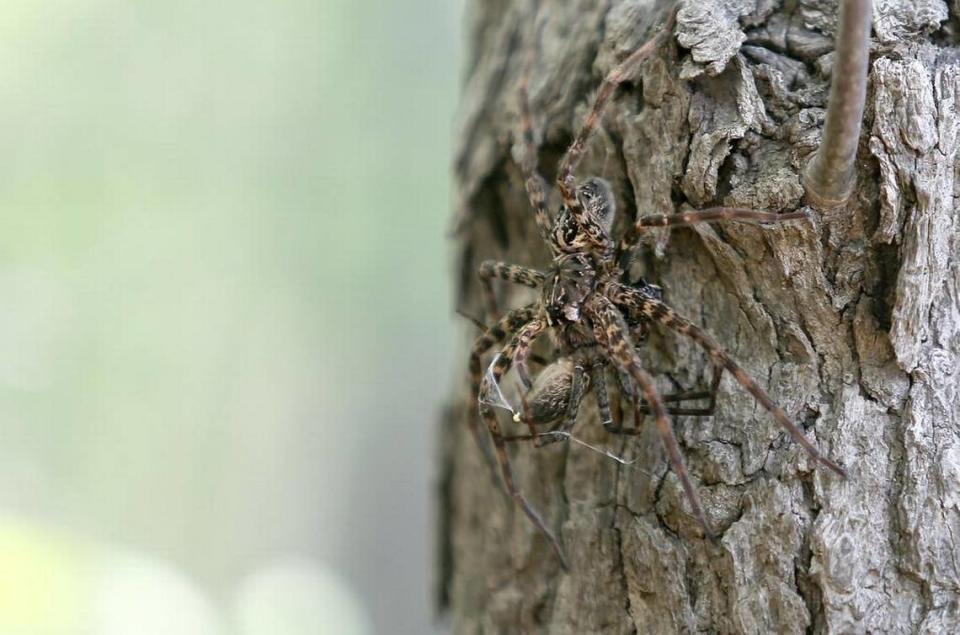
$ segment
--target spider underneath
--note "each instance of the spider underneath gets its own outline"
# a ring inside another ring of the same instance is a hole
[[[777,214],[739,208],[719,207],[677,214],[640,217],[617,243],[612,235],[616,201],[609,182],[592,176],[578,184],[574,172],[612,94],[638,64],[672,36],[676,12],[672,12],[661,30],[611,71],[602,82],[587,117],[560,162],[556,184],[564,204],[553,221],[547,209],[546,180],[539,174],[527,85],[531,60],[522,76],[519,92],[524,156],[520,164],[539,232],[554,257],[546,272],[496,261],[483,261],[479,273],[490,312],[498,317],[491,281],[498,279],[541,290],[537,301],[502,316],[474,342],[470,356],[471,393],[467,418],[476,439],[485,448],[476,417],[479,412],[491,436],[505,488],[530,520],[549,541],[565,569],[568,565],[559,541],[516,485],[507,451],[508,441],[530,440],[537,446],[568,438],[587,389],[594,391],[604,428],[615,434],[638,434],[640,413],[651,413],[673,470],[681,482],[694,516],[708,536],[714,536],[691,481],[667,414],[711,414],[722,373],[727,370],[817,462],[845,477],[844,469],[820,453],[788,416],[709,334],[663,302],[659,288],[642,280],[632,284],[625,283],[630,256],[646,228],[689,225],[705,222],[728,221],[762,223],[804,219],[805,212]],[[661,396],[641,362],[635,346],[656,323],[691,339],[706,351],[714,368],[711,390]],[[491,364],[487,380],[496,385],[514,367],[527,389],[522,410],[515,417],[529,426],[529,435],[505,436],[492,408],[480,400],[482,375],[481,355],[510,338]],[[637,424],[633,429],[614,425],[610,412],[605,376],[608,365],[618,373],[625,396],[633,402]],[[550,330],[560,356],[531,382],[527,365],[535,338]],[[664,403],[709,398],[707,408],[667,407]],[[562,420],[560,426],[538,434],[537,426]]]

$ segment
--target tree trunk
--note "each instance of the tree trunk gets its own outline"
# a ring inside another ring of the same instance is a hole
[[[844,209],[765,227],[732,223],[653,232],[636,260],[633,273],[663,286],[664,300],[712,334],[797,422],[820,450],[848,468],[847,480],[817,467],[738,383],[725,376],[713,417],[674,417],[675,430],[708,515],[722,536],[716,544],[704,539],[651,424],[639,438],[609,436],[600,425],[592,397],[585,399],[575,435],[634,462],[626,466],[578,444],[510,448],[520,486],[560,536],[572,567],[565,573],[545,540],[497,486],[465,425],[466,381],[460,382],[444,423],[443,594],[457,633],[886,632],[960,632],[960,259],[956,256],[960,71],[956,20],[942,0],[875,2],[869,93],[857,164],[857,191]],[[837,0],[700,0],[681,9],[674,37],[643,64],[633,81],[618,88],[577,176],[600,175],[613,183],[619,202],[617,232],[636,216],[723,204],[774,212],[802,207],[801,173],[820,139],[831,69]],[[543,269],[549,263],[510,147],[518,126],[517,87],[525,53],[533,44],[531,0],[472,1],[468,18],[469,51],[456,162],[460,304],[464,313],[484,315],[476,269],[488,257]],[[604,74],[653,33],[672,3],[657,0],[541,0],[544,18],[530,87],[543,171],[549,180]],[[708,384],[711,370],[705,354],[685,338],[656,329],[639,353],[663,392]],[[531,299],[529,290],[498,286],[501,307],[515,307]],[[465,324],[463,351],[479,333]]]

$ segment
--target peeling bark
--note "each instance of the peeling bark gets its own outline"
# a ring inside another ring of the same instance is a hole
[[[627,440],[604,433],[590,397],[581,412],[577,435],[636,462],[626,467],[576,444],[513,448],[514,466],[522,488],[562,538],[573,569],[565,574],[542,538],[499,490],[464,424],[466,373],[445,419],[444,596],[458,633],[885,632],[960,632],[960,266],[957,219],[960,52],[950,44],[959,28],[943,1],[875,0],[874,39],[866,113],[857,165],[857,189],[844,209],[808,221],[765,227],[730,224],[652,233],[633,272],[664,286],[665,300],[714,335],[798,422],[820,449],[849,469],[847,481],[817,468],[737,383],[724,379],[715,417],[676,417],[674,425],[709,518],[724,535],[717,545],[703,540],[654,431]],[[802,203],[801,171],[819,141],[830,78],[837,0],[703,1],[681,9],[675,38],[616,93],[580,172],[610,179],[620,201],[618,231],[636,216],[718,205],[789,211]],[[465,313],[483,315],[475,268],[487,257],[543,268],[550,256],[540,241],[509,143],[517,128],[516,89],[532,18],[529,0],[472,3],[469,27],[473,49],[462,104],[456,164],[460,301]],[[540,53],[530,85],[544,173],[550,177],[604,73],[649,36],[671,2],[645,0],[540,0],[545,7]],[[705,356],[693,343],[657,329],[641,354],[662,389],[706,384],[711,372]],[[503,305],[516,306],[532,297],[527,290],[501,287]],[[465,324],[461,366],[475,331]]]

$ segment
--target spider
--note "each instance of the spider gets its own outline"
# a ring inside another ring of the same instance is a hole
[[[705,210],[640,217],[617,242],[612,234],[616,203],[610,183],[594,176],[577,182],[576,168],[613,92],[644,59],[671,37],[676,19],[674,10],[658,33],[632,53],[605,76],[587,116],[559,164],[556,184],[563,206],[552,220],[547,209],[547,183],[540,175],[528,93],[529,57],[518,88],[524,156],[520,163],[539,234],[551,249],[552,261],[545,271],[494,261],[484,261],[478,270],[489,312],[498,317],[491,280],[498,279],[540,290],[537,301],[506,313],[474,342],[469,360],[471,382],[468,421],[474,435],[485,448],[476,415],[482,417],[491,438],[504,485],[511,497],[549,543],[566,569],[568,565],[559,540],[516,485],[507,450],[507,442],[529,440],[536,446],[569,438],[581,401],[588,389],[594,392],[604,427],[614,434],[638,434],[641,413],[650,413],[673,470],[679,478],[693,514],[709,538],[715,535],[701,507],[667,414],[711,415],[722,372],[728,371],[816,461],[844,477],[845,470],[819,452],[757,382],[741,368],[711,336],[663,302],[660,288],[643,280],[630,284],[625,282],[632,252],[646,228],[724,221],[767,223],[807,218],[804,211],[776,214],[740,208],[716,207]],[[710,390],[661,396],[635,349],[652,325],[663,326],[691,339],[706,351],[714,368]],[[513,417],[531,428],[528,435],[505,436],[491,406],[480,399],[482,382],[494,387],[514,367],[527,390],[522,410]],[[611,416],[605,376],[608,366],[616,370],[622,390],[634,405],[636,425],[633,429],[616,426]],[[533,341],[548,331],[552,334],[559,357],[531,381],[528,368]],[[481,356],[496,345],[503,345],[483,378]],[[682,408],[677,402],[709,398],[706,408]],[[536,427],[563,419],[562,423],[547,432],[538,432]]]

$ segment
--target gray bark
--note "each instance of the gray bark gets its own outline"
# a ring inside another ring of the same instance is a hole
[[[573,569],[563,573],[545,541],[495,485],[464,424],[465,380],[444,422],[443,589],[456,632],[522,633],[821,632],[960,632],[960,267],[957,212],[960,57],[954,47],[960,3],[940,1],[876,0],[867,112],[857,161],[858,189],[845,209],[778,226],[705,226],[652,235],[634,270],[664,287],[667,302],[713,333],[823,450],[849,469],[846,481],[815,465],[729,376],[724,379],[715,417],[676,417],[674,426],[709,517],[724,534],[718,545],[703,540],[651,425],[637,440],[611,437],[600,427],[592,397],[585,400],[577,436],[637,462],[627,467],[580,446],[516,447],[511,454],[522,488],[561,536]],[[644,64],[635,81],[618,90],[578,175],[602,175],[614,184],[620,205],[618,227],[636,216],[718,204],[787,211],[802,206],[801,172],[819,140],[830,77],[837,0],[702,0],[682,8],[673,42]],[[539,239],[508,138],[518,130],[516,89],[532,18],[529,0],[473,1],[469,18],[470,49],[456,161],[460,299],[466,313],[483,314],[475,269],[486,257],[543,268],[550,258]],[[547,11],[530,92],[542,142],[541,167],[550,178],[604,73],[648,37],[670,3],[646,0],[541,0]],[[640,354],[663,390],[707,384],[710,371],[705,355],[691,342],[657,329]],[[531,297],[527,291],[502,287],[502,303],[516,307]],[[461,363],[476,332],[465,325]]]

